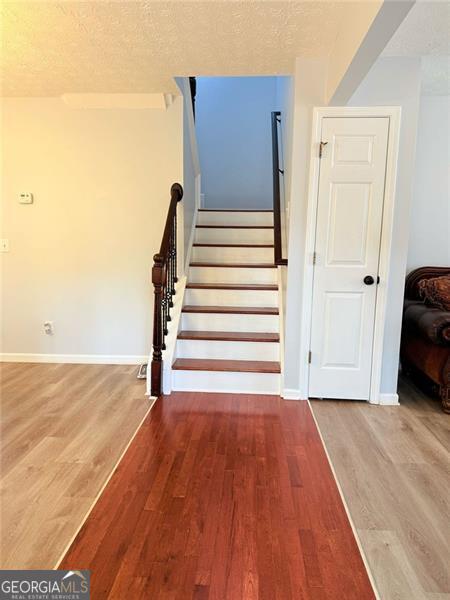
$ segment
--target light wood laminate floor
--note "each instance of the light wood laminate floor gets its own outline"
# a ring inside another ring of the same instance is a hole
[[[450,600],[450,417],[442,412],[439,402],[428,398],[406,380],[400,383],[400,407],[380,407],[358,402],[329,401],[319,400],[311,402],[313,410],[382,600]]]
[[[53,568],[72,539],[131,438],[150,407],[150,401],[145,395],[145,383],[136,379],[137,366],[34,364],[19,364],[5,363],[0,365],[1,387],[1,539],[0,568]]]

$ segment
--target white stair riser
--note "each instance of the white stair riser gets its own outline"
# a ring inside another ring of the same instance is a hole
[[[251,248],[239,247],[200,247],[193,246],[191,262],[242,263],[274,263],[274,251],[273,247],[264,248],[249,247]]]
[[[228,283],[243,284],[247,283],[254,284],[277,284],[277,270],[274,268],[242,268],[220,267],[190,267],[188,279],[190,283]]]
[[[231,360],[248,360],[271,361],[279,361],[279,343],[269,342],[220,341],[202,340],[190,340],[178,339],[176,348],[177,358],[201,358]]]
[[[268,243],[273,244],[274,238],[272,228],[268,229],[244,229],[222,228],[196,228],[195,238],[195,242],[202,243],[261,243],[259,244]]]
[[[190,371],[174,370],[172,373],[172,388],[176,391],[195,391],[237,393],[276,394],[280,393],[280,374],[205,371]]]
[[[259,315],[237,314],[203,313],[182,313],[181,324],[181,330],[192,331],[223,331],[228,332],[232,331],[237,332],[262,332],[279,333],[279,315]]]
[[[256,307],[278,307],[278,291],[242,290],[206,289],[193,289],[186,289],[185,294],[185,304],[199,306],[233,306]]]
[[[230,211],[212,212],[204,212],[200,211],[198,214],[198,219],[197,223],[203,225],[219,224],[228,225],[273,225],[273,212],[234,212]]]

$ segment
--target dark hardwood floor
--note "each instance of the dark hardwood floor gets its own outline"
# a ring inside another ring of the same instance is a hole
[[[157,401],[59,567],[67,569],[91,569],[92,599],[134,599],[284,600],[370,600],[374,595],[307,402],[284,401],[275,396],[187,393],[175,393]]]

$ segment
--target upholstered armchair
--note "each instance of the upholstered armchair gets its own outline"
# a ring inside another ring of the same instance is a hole
[[[401,361],[403,370],[408,373],[421,375],[421,380],[428,380],[437,390],[441,398],[443,410],[450,414],[450,312],[448,308],[450,304],[450,298],[447,294],[450,289],[450,268],[434,267],[422,267],[411,272],[406,279],[405,298],[402,330],[401,353]],[[436,288],[439,292],[433,293]]]

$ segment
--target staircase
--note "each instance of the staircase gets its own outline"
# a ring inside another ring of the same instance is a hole
[[[277,269],[274,263],[274,244],[273,211],[240,211],[203,209],[199,211],[189,273],[176,348],[176,358],[173,364],[172,390],[278,394],[280,390],[279,298],[277,280]]]

